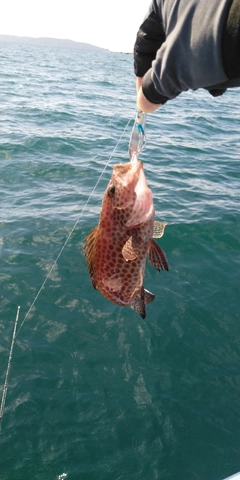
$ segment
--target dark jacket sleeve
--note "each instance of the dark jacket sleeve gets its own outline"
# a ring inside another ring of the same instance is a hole
[[[234,83],[235,87],[240,85],[240,55],[240,0],[212,0],[207,3],[202,0],[181,0],[177,2],[173,0],[152,0],[149,12],[138,32],[134,50],[134,69],[137,76],[143,77],[142,88],[144,94],[149,101],[156,104],[163,103],[174,98],[182,92],[191,89],[205,88],[214,96],[220,95]]]
[[[222,44],[222,51],[223,65],[227,76],[229,80],[235,79],[240,77],[240,0],[233,0],[228,13],[224,27],[223,31]]]
[[[137,34],[136,41],[134,47],[134,69],[135,75],[139,77],[143,77],[147,71],[151,68],[152,62],[155,59],[157,51],[165,40],[165,35],[162,24],[158,15],[152,10],[150,10],[149,14],[146,16],[144,21],[141,25]]]

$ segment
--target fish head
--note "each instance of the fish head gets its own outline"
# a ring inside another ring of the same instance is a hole
[[[131,162],[124,164],[118,164],[113,167],[113,171],[112,176],[107,189],[107,194],[111,199],[113,205],[118,208],[122,208],[126,206],[134,200],[136,196],[135,189],[138,182],[141,166],[141,162],[139,162],[134,166],[132,166]]]
[[[142,162],[135,157],[133,161],[123,164],[118,164],[114,166],[112,176],[104,195],[102,212],[106,211],[108,215],[114,214],[114,217],[117,222],[128,227],[129,228],[144,221],[145,216],[153,211],[152,193],[147,185]],[[121,223],[117,220],[121,218]]]

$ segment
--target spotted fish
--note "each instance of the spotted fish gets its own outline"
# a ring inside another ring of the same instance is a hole
[[[135,154],[131,162],[123,164],[118,164],[113,167],[113,173],[103,197],[102,206],[99,223],[85,239],[84,249],[90,277],[94,288],[98,290],[109,300],[121,306],[129,306],[144,319],[146,315],[146,305],[152,302],[155,296],[143,287],[146,261],[147,255],[150,264],[159,270],[168,270],[168,264],[165,253],[153,239],[163,235],[166,223],[154,222],[154,209],[151,190],[147,185],[142,163]]]

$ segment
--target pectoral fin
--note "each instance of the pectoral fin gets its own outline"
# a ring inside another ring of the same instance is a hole
[[[150,240],[149,244],[148,255],[148,259],[150,264],[159,271],[162,270],[167,270],[168,272],[168,262],[165,254],[158,244],[153,240]]]
[[[132,235],[126,242],[122,249],[122,254],[125,260],[127,261],[131,261],[136,259],[137,258],[137,254],[134,250],[132,243]]]
[[[163,236],[165,227],[167,224],[168,223],[158,221],[154,221],[153,238],[161,238]]]
[[[123,256],[126,261],[131,261],[136,259],[139,253],[140,249],[139,239],[137,233],[138,232],[134,232],[128,239],[122,249],[122,254]]]

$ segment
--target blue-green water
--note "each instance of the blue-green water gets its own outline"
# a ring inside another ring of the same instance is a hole
[[[84,238],[97,223],[103,192],[110,177],[113,163],[128,161],[128,143],[135,112],[135,90],[131,56],[100,52],[84,52],[46,47],[10,45],[2,43],[0,47],[0,255],[0,382],[2,395],[17,305],[21,306],[18,331],[14,347],[7,395],[0,437],[0,480],[219,480],[240,470],[240,274],[239,158],[240,154],[240,91],[235,89],[214,100],[206,91],[185,93],[146,119],[147,145],[141,155],[149,185],[153,192],[157,219],[169,223],[160,244],[167,254],[171,270],[160,274],[148,265],[144,285],[157,296],[147,310],[147,317],[144,321],[130,309],[119,307],[109,302],[92,288],[82,249]],[[25,316],[78,218],[78,223],[25,322]],[[83,209],[102,171],[112,154],[109,164],[82,214]]]

